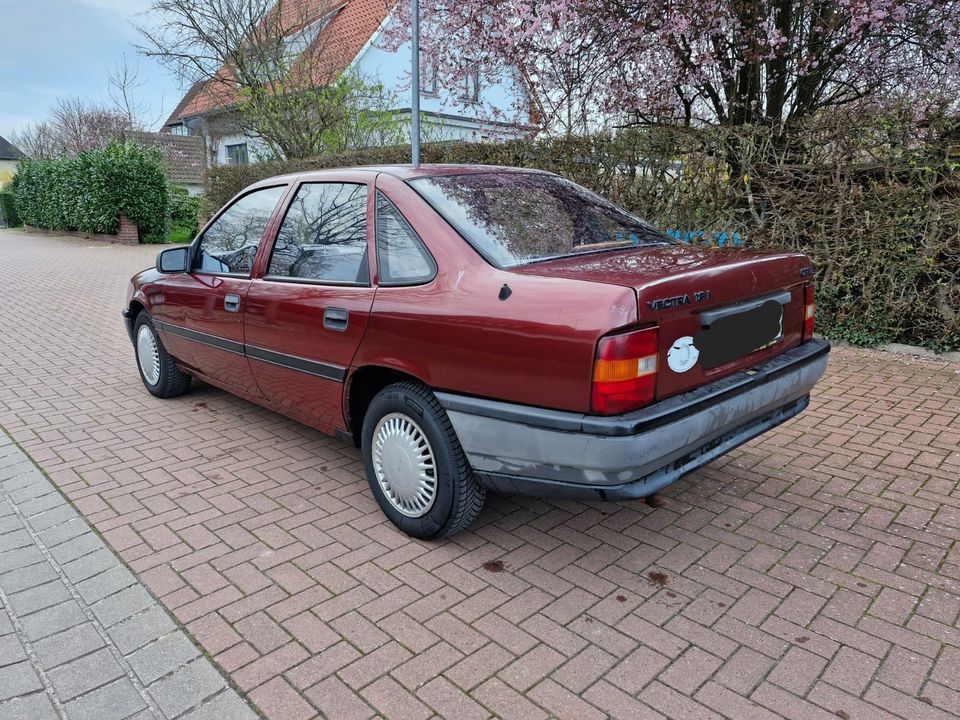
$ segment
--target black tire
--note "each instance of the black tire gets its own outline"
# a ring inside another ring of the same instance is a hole
[[[183,395],[189,390],[191,383],[191,377],[181,371],[167,351],[158,335],[150,317],[147,312],[143,311],[138,315],[134,325],[134,347],[138,370],[142,381],[147,390],[153,395],[160,398],[173,398]],[[144,374],[140,361],[140,348],[137,340],[140,336],[141,328],[146,328],[153,336],[158,353],[159,365],[159,376],[157,382],[152,385]]]
[[[404,533],[420,539],[436,539],[452,535],[470,524],[481,511],[487,490],[477,484],[463,450],[446,413],[430,390],[417,382],[404,382],[388,386],[375,396],[366,412],[362,427],[361,446],[367,478],[374,496],[385,515]],[[432,507],[420,517],[408,517],[398,510],[386,496],[375,474],[372,448],[374,433],[382,418],[394,413],[406,415],[419,425],[432,448],[435,462],[436,492]]]

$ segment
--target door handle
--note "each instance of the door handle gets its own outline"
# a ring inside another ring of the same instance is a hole
[[[341,332],[346,330],[348,326],[348,319],[349,315],[347,310],[340,308],[327,308],[324,313],[324,328]]]
[[[226,294],[224,298],[224,309],[228,312],[239,312],[240,308],[241,300],[240,294]]]

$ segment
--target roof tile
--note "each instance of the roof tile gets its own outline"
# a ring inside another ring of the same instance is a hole
[[[157,147],[162,151],[169,179],[172,183],[191,184],[203,183],[203,177],[206,166],[206,158],[203,138],[199,136],[175,135],[168,133],[157,133],[128,131],[126,135],[131,140],[142,147]]]
[[[346,70],[385,20],[397,0],[297,0],[290,0],[284,4],[285,25],[295,26],[302,17],[308,24],[341,5],[343,7],[320,34],[312,46],[312,52],[318,56],[322,54],[325,61],[322,68],[317,64],[314,69],[315,82],[322,83]],[[166,125],[177,124],[185,119],[228,108],[237,103],[239,95],[227,68],[221,68],[217,78],[197,83],[191,88],[167,121]]]
[[[21,151],[2,137],[0,137],[0,160],[20,160],[25,157]]]

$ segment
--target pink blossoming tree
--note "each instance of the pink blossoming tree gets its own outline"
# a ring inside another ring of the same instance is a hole
[[[597,116],[622,122],[677,121],[688,124],[715,123],[732,125],[800,119],[823,108],[895,98],[921,102],[955,95],[960,84],[960,2],[936,0],[422,0],[423,53],[433,58],[441,76],[452,83],[461,81],[468,61],[480,62],[483,73],[490,79],[510,68],[518,68],[539,102],[544,121],[569,133],[584,131]],[[386,41],[395,46],[408,39],[409,2],[399,0],[400,20]]]

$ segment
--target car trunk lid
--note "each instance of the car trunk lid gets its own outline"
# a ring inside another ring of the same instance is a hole
[[[658,365],[656,399],[661,399],[683,392],[752,366],[801,344],[804,312],[804,284],[809,283],[810,261],[800,253],[672,245],[575,256],[528,264],[512,269],[520,273],[594,281],[631,287],[637,292],[639,325],[656,324],[659,328]]]

